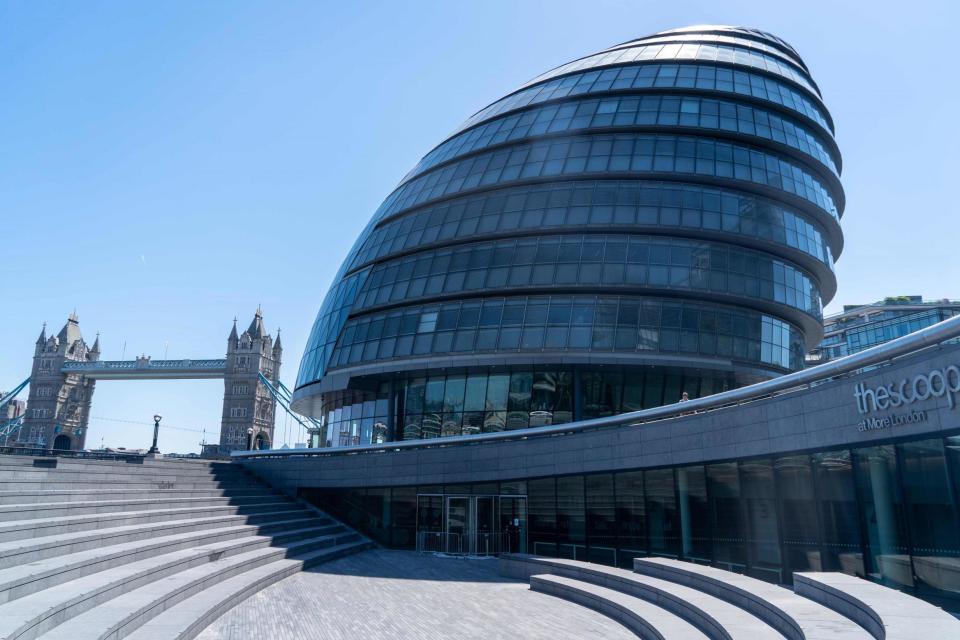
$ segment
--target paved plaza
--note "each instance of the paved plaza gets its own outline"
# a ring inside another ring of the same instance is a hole
[[[291,577],[260,592],[222,616],[197,637],[201,640],[277,640],[404,639],[408,638],[510,640],[547,638],[554,640],[593,638],[616,640],[636,637],[625,628],[590,609],[529,590],[527,583],[499,577],[495,560],[436,557],[400,551],[372,550],[337,560]]]

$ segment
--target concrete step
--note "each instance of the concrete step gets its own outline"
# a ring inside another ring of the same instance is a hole
[[[237,465],[231,461],[194,459],[133,456],[118,460],[110,459],[80,458],[67,456],[35,455],[20,455],[0,454],[0,464],[7,465],[33,466],[35,460],[55,460],[58,466],[65,468],[72,466],[93,467],[135,466],[136,467],[177,468],[187,472],[200,469],[210,470],[235,468]],[[134,458],[134,464],[129,463],[127,458]]]
[[[96,547],[152,538],[158,536],[183,532],[198,531],[248,523],[248,517],[227,515],[202,518],[190,518],[157,523],[123,526],[85,532],[68,533],[29,540],[20,540],[0,543],[0,569]],[[286,512],[254,516],[258,519],[257,530],[267,532],[276,527],[283,528],[288,522],[316,520],[318,515],[308,511],[297,511],[293,518]]]
[[[57,556],[0,570],[0,603],[16,599],[62,583],[129,563],[185,549],[221,542],[234,542],[242,547],[258,548],[272,544],[288,544],[308,537],[330,533],[339,530],[343,526],[328,518],[320,517],[315,520],[290,522],[285,527],[272,529],[269,535],[260,535],[259,527],[252,525],[240,525],[154,537],[148,541],[135,541],[104,547],[97,547],[61,556]]]
[[[795,593],[819,603],[856,622],[868,630],[876,639],[889,640],[960,638],[960,620],[939,607],[903,592],[853,576],[837,572],[799,572],[793,574]]]
[[[872,636],[862,627],[853,621],[822,605],[797,595],[785,588],[750,577],[707,566],[663,558],[636,558],[633,570],[644,575],[680,584],[714,596],[750,612],[777,630],[790,640],[871,640]]]
[[[148,479],[118,480],[85,479],[69,480],[57,477],[48,480],[5,482],[0,484],[0,491],[17,491],[80,490],[95,491],[109,485],[111,489],[140,490],[156,490],[173,489],[188,490],[203,489],[207,490],[216,489],[222,489],[227,490],[248,488],[262,485],[253,480],[235,480],[221,481],[214,479],[180,479],[152,481]]]
[[[713,640],[687,621],[654,604],[614,590],[569,578],[551,575],[535,575],[530,577],[530,589],[565,599],[598,612],[612,619],[626,627],[642,638],[658,638],[664,640]]]
[[[0,490],[0,505],[63,502],[93,502],[101,500],[110,500],[135,499],[139,497],[165,497],[169,498],[186,497],[205,497],[277,495],[277,492],[263,485],[251,485],[250,487],[236,488],[170,489],[138,489],[102,488],[98,490],[46,490],[26,489]]]
[[[29,640],[116,597],[162,579],[190,569],[239,555],[269,561],[279,560],[290,556],[357,540],[360,536],[334,524],[328,532],[294,542],[287,546],[262,546],[258,548],[239,544],[240,541],[227,541],[183,550],[127,564],[55,586],[0,606],[0,637]]]
[[[251,572],[255,575],[272,575],[287,576],[300,569],[303,563],[300,559],[279,558],[276,549],[267,548],[234,555],[181,571],[117,596],[57,626],[41,636],[45,640],[70,640],[119,639],[125,637],[149,620],[162,613],[164,618],[170,617],[169,609],[188,598],[193,599],[202,596],[204,590],[230,582],[232,578]],[[329,547],[304,555],[322,555],[335,547]],[[29,640],[15,636],[9,640]]]
[[[290,513],[306,511],[305,507],[294,502],[276,500],[268,502],[259,502],[243,506],[229,505],[207,506],[189,506],[161,509],[152,509],[136,511],[126,511],[27,519],[0,523],[0,542],[42,537],[82,531],[89,531],[129,525],[177,520],[193,517],[211,517],[219,515],[237,515],[252,516],[246,522],[253,523],[252,517],[260,514],[281,512]]]
[[[35,479],[44,479],[53,476],[71,477],[110,478],[137,477],[172,477],[189,479],[232,478],[251,477],[249,473],[240,467],[219,470],[201,469],[183,470],[171,467],[170,468],[146,467],[142,465],[118,464],[111,466],[66,466],[60,463],[55,467],[39,466],[5,465],[0,461],[0,482]]]
[[[227,475],[249,475],[243,466],[228,464],[217,467],[201,466],[138,464],[111,462],[97,464],[85,462],[56,459],[52,463],[49,459],[35,462],[30,459],[14,461],[8,458],[0,457],[0,475],[18,473],[53,473],[72,474],[76,473],[97,474],[147,474],[176,475],[181,477]]]
[[[132,511],[175,508],[180,506],[187,507],[215,507],[227,505],[244,507],[267,503],[289,503],[293,502],[290,498],[277,494],[259,494],[250,496],[188,497],[166,498],[146,498],[74,502],[62,502],[0,505],[0,523],[22,520],[50,518],[62,518],[90,514],[109,514]]]
[[[501,575],[525,579],[534,574],[549,574],[613,590],[650,603],[686,621],[708,637],[729,640],[783,640],[783,635],[761,619],[733,604],[690,587],[608,566],[565,559],[547,558],[522,554],[507,554],[498,559]]]
[[[253,594],[305,568],[368,549],[373,544],[365,539],[300,555],[295,558],[278,561],[250,570],[206,588],[172,606],[166,607],[162,615],[156,615],[127,634],[118,636],[136,640],[189,640],[195,637],[215,619]],[[61,640],[67,636],[45,636],[42,640]],[[83,636],[69,640],[84,640],[98,636]]]

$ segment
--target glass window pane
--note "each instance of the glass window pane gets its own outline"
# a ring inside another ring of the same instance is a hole
[[[960,533],[957,522],[957,509],[951,489],[942,439],[937,438],[898,445],[902,465],[901,473],[909,522],[913,552],[913,564],[919,593],[940,596],[955,594],[960,590],[960,575],[956,570],[960,553]]]
[[[896,453],[893,444],[855,450],[855,468],[857,487],[864,512],[863,517],[867,531],[869,558],[869,574],[872,579],[894,587],[913,585],[912,570],[910,565],[905,510],[898,486]]]
[[[816,478],[823,553],[823,571],[838,571],[866,578],[861,547],[859,520],[850,452],[846,450],[813,454],[812,461]]]
[[[818,524],[812,473],[808,457],[801,455],[777,458],[774,464],[777,486],[780,496],[779,504],[781,521],[784,532],[788,532],[784,537],[785,571],[823,571],[820,553],[819,528]]]
[[[646,508],[650,549],[651,554],[672,557],[677,557],[679,553],[678,517],[673,469],[658,469],[645,472]]]
[[[529,541],[531,550],[533,554],[557,557],[557,519],[556,496],[556,481],[553,477],[543,479],[529,480],[527,484],[528,491]]]
[[[707,564],[711,559],[710,535],[705,472],[703,466],[682,467],[677,469],[677,487],[680,506],[681,553],[684,559]]]
[[[768,459],[757,459],[740,463],[740,467],[743,499],[746,505],[746,513],[749,535],[747,543],[748,561],[748,573],[754,577],[780,584],[783,580],[779,541],[779,529],[777,521],[776,498],[772,462]]]
[[[588,561],[609,565],[616,565],[616,533],[615,506],[612,474],[594,474],[585,476],[586,504],[586,529],[588,548]]]
[[[631,569],[633,557],[641,557],[647,555],[645,499],[642,470],[633,472],[623,472],[615,474],[615,492],[619,549],[618,550],[618,566]]]
[[[584,476],[565,476],[557,478],[557,519],[558,553],[559,557],[575,559],[586,559],[584,484]]]
[[[710,500],[709,506],[710,516],[710,523],[713,539],[713,552],[715,565],[726,570],[742,573],[746,571],[745,528],[744,511],[741,496],[738,466],[735,462],[709,465],[706,469]]]

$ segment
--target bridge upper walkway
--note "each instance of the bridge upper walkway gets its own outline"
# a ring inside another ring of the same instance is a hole
[[[137,360],[121,361],[65,362],[61,370],[64,374],[79,373],[94,379],[183,379],[224,378],[226,371],[226,359],[178,360],[152,360],[148,358],[139,358]]]

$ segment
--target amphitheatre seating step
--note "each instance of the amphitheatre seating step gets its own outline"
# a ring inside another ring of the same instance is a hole
[[[0,524],[20,520],[70,517],[88,514],[107,514],[137,511],[191,506],[202,507],[235,506],[242,508],[252,508],[257,505],[292,502],[289,497],[273,494],[265,495],[239,496],[161,497],[146,497],[122,500],[98,500],[0,505]]]
[[[300,540],[283,547],[260,545],[259,548],[241,545],[236,541],[227,541],[187,549],[126,564],[82,578],[70,581],[0,606],[0,638],[24,639],[32,638],[115,597],[182,571],[242,554],[255,561],[272,561],[358,539],[358,535],[340,526],[332,526],[330,532]]]
[[[960,620],[936,606],[904,593],[854,576],[837,572],[804,572],[794,574],[794,592],[822,604],[855,621],[865,628],[878,640],[912,640],[917,639],[932,640],[942,638],[960,638]]]
[[[55,475],[70,476],[87,474],[92,475],[125,476],[149,475],[186,477],[250,477],[249,473],[240,466],[229,463],[225,463],[215,467],[206,465],[188,465],[171,463],[159,464],[147,461],[136,464],[108,461],[74,460],[59,458],[49,458],[41,460],[30,458],[13,460],[11,456],[0,456],[0,481],[28,477],[32,475],[41,476]]]
[[[0,465],[30,467],[34,466],[34,460],[55,461],[58,469],[66,469],[72,467],[98,467],[111,468],[122,467],[145,468],[150,467],[167,469],[176,468],[186,472],[197,469],[236,469],[232,462],[208,460],[186,460],[182,458],[149,458],[133,455],[127,460],[119,460],[92,458],[73,458],[68,456],[32,455],[2,455],[0,459]]]
[[[166,615],[153,619],[173,607],[195,616],[173,622],[189,626],[191,636],[240,599],[308,565],[367,548],[374,543],[301,500],[278,492],[236,464],[139,459],[135,461],[46,458],[40,462],[29,456],[0,456],[0,639],[110,638],[116,640],[136,631],[144,622],[169,622]]]
[[[205,489],[223,489],[227,490],[238,489],[249,485],[249,481],[230,480],[226,481],[189,479],[185,479],[152,481],[147,479],[136,479],[124,481],[78,480],[53,479],[42,481],[17,481],[7,486],[16,486],[20,491],[38,490],[42,491],[51,490],[82,490],[95,491],[103,489],[106,483],[132,490],[154,490],[173,489],[182,490]]]
[[[790,640],[868,640],[872,637],[865,629],[853,621],[826,607],[806,598],[799,596],[785,588],[750,577],[711,567],[664,558],[636,558],[634,562],[634,572],[684,585],[710,594],[747,610],[771,625]]]
[[[56,466],[52,467],[21,463],[12,464],[5,458],[0,458],[0,480],[29,476],[33,474],[54,474],[65,475],[82,474],[135,475],[139,474],[162,475],[174,475],[180,477],[242,476],[248,474],[240,467],[227,464],[220,468],[200,466],[193,467],[172,464],[164,465],[130,464],[98,464],[91,462],[85,462],[56,460]]]
[[[264,513],[287,512],[302,512],[306,508],[293,502],[272,502],[256,503],[243,507],[232,505],[206,506],[188,506],[176,508],[123,511],[10,521],[0,523],[0,542],[47,536],[82,531],[89,531],[137,524],[175,520],[197,516],[238,515],[253,517]]]
[[[366,539],[323,549],[259,567],[223,581],[169,608],[161,615],[157,615],[127,636],[131,640],[188,640],[193,638],[215,619],[248,597],[270,585],[303,569],[369,548],[372,543]],[[43,636],[41,640],[60,640],[60,637]],[[68,640],[87,640],[85,635]]]
[[[24,563],[62,555],[90,548],[131,541],[151,539],[159,535],[210,529],[237,524],[246,524],[247,516],[227,516],[202,518],[194,518],[157,523],[116,527],[88,532],[79,532],[50,536],[27,541],[21,540],[0,543],[0,569]],[[307,523],[318,516],[310,512],[301,511],[287,520],[285,512],[278,512],[283,519],[273,520],[252,526],[257,530],[263,532],[287,526],[291,523],[301,521]],[[265,520],[274,514],[259,514],[258,519]]]
[[[709,640],[709,637],[685,620],[654,604],[612,589],[570,578],[552,575],[534,575],[529,578],[531,590],[559,597],[584,606],[607,616],[623,625],[642,638],[660,638],[664,640]]]
[[[730,603],[696,589],[653,577],[639,575],[627,570],[585,562],[520,554],[510,554],[499,557],[499,570],[502,575],[525,579],[536,574],[550,574],[609,589],[646,601],[683,619],[697,628],[699,632],[710,638],[728,640],[783,640],[783,636],[771,626],[752,614]]]
[[[186,599],[192,600],[203,597],[205,591],[214,589],[249,572],[261,578],[276,575],[275,580],[290,575],[300,569],[304,562],[301,558],[293,559],[276,558],[275,549],[262,549],[217,560],[170,575],[113,598],[55,627],[40,637],[44,640],[96,640],[110,638],[123,638],[155,616],[174,617],[168,610]],[[358,545],[358,540],[306,553],[302,556],[328,557],[330,551],[350,545]],[[236,584],[247,582],[249,578],[232,581]]]
[[[199,496],[221,497],[225,496],[238,497],[250,495],[277,495],[277,491],[261,486],[252,486],[240,488],[223,488],[217,487],[197,489],[122,489],[112,488],[61,490],[14,489],[10,490],[0,490],[0,505],[63,502],[83,502],[88,501],[144,497],[182,497]]]
[[[99,547],[0,570],[0,604],[79,578],[125,564],[160,555],[191,548],[219,543],[252,549],[274,544],[289,544],[307,538],[335,532],[343,527],[329,519],[320,518],[308,525],[296,524],[267,536],[257,535],[257,526],[245,525],[170,535],[153,538],[147,542],[137,541],[105,547]]]

